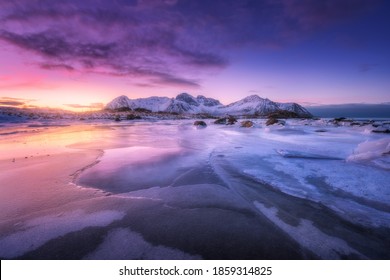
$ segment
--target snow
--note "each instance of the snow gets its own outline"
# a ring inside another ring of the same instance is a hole
[[[149,239],[153,230],[164,228],[165,224],[158,219],[168,219],[171,227],[164,232],[165,236],[182,241],[188,236],[175,236],[178,225],[187,224],[182,234],[198,233],[197,240],[206,241],[214,233],[215,217],[223,226],[224,232],[237,234],[241,237],[249,233],[241,232],[244,225],[251,229],[255,228],[265,235],[281,234],[292,244],[298,243],[303,249],[311,251],[320,258],[335,259],[345,256],[360,258],[378,258],[389,257],[388,253],[374,254],[381,248],[386,247],[386,235],[390,227],[390,194],[389,163],[390,135],[372,133],[372,123],[357,125],[337,125],[327,119],[313,120],[287,119],[284,125],[265,126],[265,119],[252,119],[254,127],[242,129],[239,121],[234,125],[216,125],[213,120],[204,120],[208,126],[199,130],[193,125],[194,119],[182,120],[140,121],[115,125],[102,122],[98,125],[107,128],[98,139],[104,143],[104,153],[99,162],[83,171],[75,184],[84,188],[103,189],[108,196],[99,199],[99,206],[106,210],[88,214],[80,210],[65,213],[59,216],[46,216],[28,221],[7,235],[2,235],[0,241],[0,257],[13,258],[40,247],[48,241],[71,232],[78,231],[88,226],[108,227],[113,221],[122,220],[107,230],[107,234],[102,243],[84,258],[91,259],[196,259],[200,257],[185,253],[188,247],[182,246],[183,242],[171,242],[167,248],[155,235],[152,243]],[[375,126],[386,126],[385,121],[376,121]],[[369,239],[370,245],[360,247],[355,244],[362,244]],[[97,148],[102,144],[91,138]],[[111,210],[113,205],[118,205],[119,211]],[[106,206],[105,199],[112,200]],[[10,131],[20,131],[14,127]],[[205,222],[200,229],[200,221]]]
[[[352,162],[367,162],[372,161],[378,164],[379,160],[383,162],[382,168],[390,169],[390,138],[386,139],[382,139],[371,141],[367,140],[359,144],[352,154],[347,158],[347,161]]]
[[[179,200],[178,196],[186,197],[186,192],[181,192],[181,188],[167,189],[166,187],[175,185],[190,173],[198,169],[198,165],[209,166],[227,185],[234,179],[230,173],[222,170],[227,166],[242,176],[250,177],[263,183],[268,184],[286,194],[324,204],[342,218],[361,225],[378,227],[383,226],[390,227],[390,213],[386,209],[390,209],[390,183],[388,179],[388,170],[379,164],[378,160],[388,159],[387,151],[390,137],[384,135],[366,134],[363,127],[341,127],[331,126],[324,120],[288,120],[285,126],[264,126],[264,120],[253,120],[257,127],[243,130],[238,126],[228,126],[214,125],[210,121],[205,129],[199,130],[192,125],[193,121],[189,120],[176,125],[176,121],[161,123],[152,127],[141,125],[132,128],[132,147],[107,150],[100,163],[86,171],[80,179],[80,184],[93,185],[117,193],[125,193],[138,190],[149,198],[152,190],[162,195],[168,191],[175,200]],[[195,185],[201,181],[210,185],[212,179],[205,177],[186,183],[186,191],[191,194],[190,185]],[[375,154],[374,160],[356,160],[373,154]],[[203,193],[208,193],[208,187],[203,186]],[[319,129],[326,132],[315,132]]]
[[[106,109],[131,108],[129,109],[142,108],[156,112],[160,111],[180,113],[190,113],[194,114],[201,113],[206,113],[216,115],[232,114],[233,115],[256,114],[265,115],[280,110],[285,110],[294,112],[301,116],[310,116],[310,113],[306,109],[295,103],[280,103],[274,102],[268,99],[264,99],[256,95],[252,95],[226,106],[222,105],[218,100],[200,95],[195,97],[187,93],[182,93],[175,97],[177,98],[159,97],[152,96],[148,98],[130,99],[125,96],[121,96],[116,98],[106,105]]]
[[[276,152],[280,154],[282,156],[288,158],[297,158],[316,159],[335,160],[341,160],[342,158],[327,156],[328,155],[315,154],[297,151],[285,150],[281,149],[277,149]]]
[[[129,108],[133,110],[137,108],[143,108],[152,111],[152,112],[165,111],[171,103],[172,101],[169,97],[159,97],[153,96],[148,98],[130,99],[126,96],[123,95],[116,98],[106,105],[106,109],[110,109]]]

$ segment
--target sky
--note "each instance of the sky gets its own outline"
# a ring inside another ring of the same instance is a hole
[[[44,106],[78,110],[99,109],[118,95],[126,95],[130,98],[157,96],[173,97],[182,92],[215,98],[226,104],[253,94],[279,102],[296,102],[306,106],[350,103],[385,103],[390,101],[390,13],[390,1],[370,0],[205,0],[14,0],[0,0],[0,106]]]

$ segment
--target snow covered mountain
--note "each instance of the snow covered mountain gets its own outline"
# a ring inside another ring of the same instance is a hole
[[[275,112],[281,109],[278,104],[268,99],[264,99],[256,95],[252,95],[243,99],[225,106],[222,110],[227,114],[237,115],[242,114],[254,115],[252,114],[265,115]]]
[[[206,113],[214,115],[223,115],[227,114],[234,115],[258,115],[263,116],[283,110],[296,113],[300,117],[311,117],[311,114],[303,107],[296,103],[279,103],[253,95],[247,97],[243,99],[225,106],[215,99],[199,95],[195,97],[187,93],[181,93],[174,98],[162,97],[157,97],[153,96],[148,98],[130,99],[126,96],[119,96],[107,104],[105,108],[110,110],[127,109],[133,110],[137,108],[141,108],[156,112],[160,111],[174,113],[186,114]]]
[[[199,94],[196,98],[186,93],[181,93],[173,99],[171,103],[168,107],[166,111],[168,112],[175,113],[214,113],[218,109],[223,106],[219,101],[211,98],[207,98]]]
[[[114,99],[106,105],[105,109],[115,110],[122,109],[129,109],[134,110],[138,108],[141,108],[149,110],[153,112],[166,111],[168,107],[172,104],[172,99],[167,97],[158,97],[154,96],[146,98],[130,99],[126,96],[122,95]]]

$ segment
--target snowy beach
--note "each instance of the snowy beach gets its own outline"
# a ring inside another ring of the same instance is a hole
[[[279,259],[388,259],[390,255],[390,134],[384,132],[390,128],[390,121],[378,120],[374,122],[341,120],[336,123],[326,119],[289,119],[279,124],[267,126],[265,119],[252,119],[254,127],[240,127],[240,121],[233,125],[218,125],[212,120],[204,120],[207,126],[193,126],[194,120],[182,120],[96,121],[84,122],[60,121],[11,124],[0,127],[0,255],[2,259]]]

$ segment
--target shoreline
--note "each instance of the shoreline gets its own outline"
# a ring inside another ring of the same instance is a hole
[[[0,146],[5,147],[0,155],[0,183],[0,219],[1,223],[15,219],[22,219],[33,214],[50,209],[54,209],[76,200],[96,198],[96,190],[89,188],[77,189],[74,183],[81,172],[98,163],[104,150],[70,147],[66,144],[61,138],[70,134],[77,136],[84,131],[82,126],[77,127],[64,127],[38,133],[28,133],[20,137],[17,143],[14,135],[5,139],[0,139]],[[54,141],[45,141],[51,143],[45,146],[40,136],[50,138],[55,135],[59,140],[58,144]],[[67,142],[74,142],[70,138]]]

